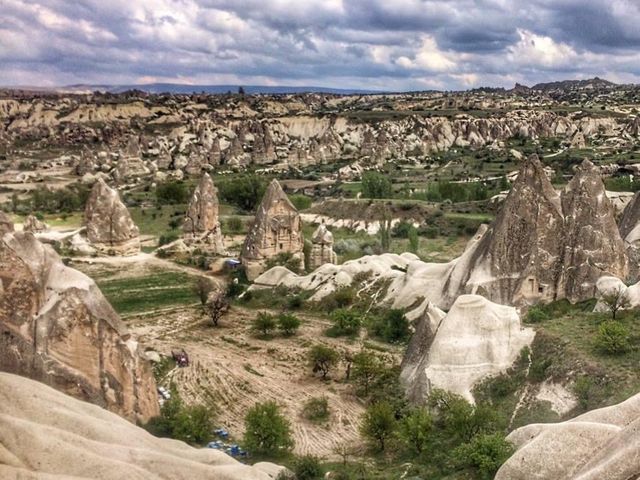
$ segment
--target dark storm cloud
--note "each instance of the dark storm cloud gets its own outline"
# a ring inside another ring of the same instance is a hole
[[[257,83],[330,85],[393,89],[438,88],[466,88],[481,85],[511,85],[516,81],[530,83],[567,77],[603,76],[620,81],[637,81],[640,70],[640,2],[632,0],[427,0],[75,0],[0,0],[0,84],[121,83],[155,81],[172,81],[202,83]]]

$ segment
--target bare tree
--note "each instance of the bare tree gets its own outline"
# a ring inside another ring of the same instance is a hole
[[[215,286],[212,280],[206,277],[202,276],[196,280],[193,286],[193,290],[200,300],[203,307],[206,307],[210,294],[214,290]]]
[[[625,288],[619,285],[617,288],[609,290],[603,294],[600,298],[600,300],[607,308],[612,314],[612,318],[615,320],[617,312],[623,309],[629,308],[631,304],[629,299]]]
[[[230,307],[230,303],[222,291],[212,291],[209,295],[205,307],[210,318],[214,326],[218,326],[219,321],[228,311]]]

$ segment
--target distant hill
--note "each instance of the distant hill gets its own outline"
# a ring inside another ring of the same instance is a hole
[[[179,94],[188,94],[201,93],[214,94],[237,93],[241,86],[246,94],[291,94],[306,93],[349,94],[360,94],[381,93],[380,91],[359,89],[346,89],[310,86],[270,86],[250,85],[193,85],[166,83],[153,83],[151,84],[111,85],[86,85],[80,84],[61,87],[56,90],[68,93],[85,93],[96,91],[115,93],[119,93],[130,90],[137,90],[152,94],[168,93]]]
[[[618,84],[597,77],[591,79],[581,80],[567,80],[543,83],[539,83],[530,88],[533,90],[539,90],[543,91],[554,90],[570,90],[592,88],[614,87]]]

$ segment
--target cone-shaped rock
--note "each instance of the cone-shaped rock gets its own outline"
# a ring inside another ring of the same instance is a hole
[[[48,231],[48,226],[43,222],[39,220],[36,216],[32,215],[28,215],[25,219],[23,223],[23,231],[35,233],[42,233]]]
[[[549,181],[537,156],[533,155],[524,161],[517,178],[497,217],[472,252],[472,258],[457,263],[449,281],[456,284],[452,286],[451,302],[460,293],[478,293],[495,302],[503,304],[554,300],[555,286],[559,273],[559,261],[562,253],[562,240],[563,219],[560,197]]]
[[[85,275],[64,265],[57,253],[49,246],[41,243],[30,233],[18,232],[4,236],[0,241],[0,330],[4,333],[0,337],[0,370],[27,376],[46,383],[75,397],[95,403],[132,420],[146,420],[159,413],[155,382],[149,365],[142,355],[142,350],[93,281]]]
[[[192,196],[190,204],[184,220],[183,229],[185,242],[201,242],[211,245],[214,251],[220,254],[224,252],[224,248],[218,214],[219,206],[217,191],[209,174],[205,173],[201,178]]]
[[[0,237],[6,233],[15,231],[14,230],[14,224],[10,217],[4,212],[0,210]]]
[[[264,269],[265,261],[278,255],[288,253],[294,257],[303,260],[303,250],[304,242],[302,232],[302,223],[298,212],[275,178],[268,187],[257,211],[255,219],[243,246],[241,259],[246,268],[248,278],[253,281]]]
[[[84,223],[86,227],[88,240],[95,248],[103,253],[125,255],[138,253],[140,249],[139,232],[138,228],[134,223],[126,207],[122,202],[117,191],[107,186],[103,179],[99,179],[94,185],[86,205],[84,215]]]
[[[563,231],[564,239],[564,249],[562,261],[562,275],[559,281],[556,295],[560,298],[566,298],[574,302],[594,297],[596,291],[595,284],[599,278],[606,275],[626,278],[628,274],[628,263],[624,244],[615,221],[615,209],[606,195],[605,188],[597,168],[589,160],[584,160],[562,194],[562,205],[565,218]]]
[[[309,267],[314,270],[319,267],[327,263],[336,264],[337,262],[337,256],[333,249],[333,245],[334,241],[332,233],[329,231],[323,222],[314,232],[311,240],[312,244],[312,248],[309,258]]]

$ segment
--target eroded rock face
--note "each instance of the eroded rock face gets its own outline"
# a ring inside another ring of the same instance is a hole
[[[483,236],[474,251],[465,262],[458,262],[448,280],[447,293],[451,302],[459,293],[477,293],[501,304],[529,304],[566,298],[573,302],[594,298],[596,281],[603,275],[612,275],[624,278],[628,275],[628,264],[624,246],[615,223],[615,211],[607,196],[597,169],[587,159],[581,164],[574,177],[560,195],[553,188],[535,154],[526,160],[498,216]]]
[[[299,213],[290,201],[278,182],[275,178],[267,189],[256,213],[256,217],[243,246],[241,260],[246,267],[248,279],[253,280],[263,271],[266,260],[275,257],[279,254],[290,254],[295,258],[303,260],[303,250],[304,242],[302,232],[302,225]]]
[[[565,422],[554,424],[533,424],[522,427],[512,432],[507,439],[517,446],[517,451],[503,465],[496,474],[496,480],[528,480],[532,478],[550,480],[628,480],[640,477],[640,463],[638,457],[640,450],[640,393],[619,404],[591,411]]]
[[[416,403],[423,403],[433,388],[443,389],[460,395],[473,402],[472,387],[485,377],[497,374],[509,368],[515,361],[524,347],[531,344],[535,334],[534,330],[522,328],[516,308],[496,304],[478,295],[460,295],[446,315],[431,306],[419,320],[414,334],[403,360],[401,378],[405,385],[409,399]]]
[[[332,233],[327,228],[323,222],[314,232],[311,240],[312,244],[312,247],[309,258],[309,267],[314,270],[322,265],[327,263],[336,264],[337,262],[337,256],[333,249],[333,244],[334,242]]]
[[[34,378],[78,398],[97,404],[131,420],[146,420],[159,413],[155,383],[149,364],[143,359],[140,347],[93,281],[82,273],[65,266],[52,248],[39,242],[31,233],[18,232],[6,235],[0,242],[0,279],[2,283],[0,294],[0,370]]]
[[[39,382],[6,373],[0,373],[0,443],[3,447],[0,454],[0,478],[32,480],[40,479],[113,480],[131,479],[142,480],[168,480],[180,478],[234,480],[267,480],[275,478],[283,468],[273,464],[261,462],[251,466],[244,465],[219,450],[196,448],[175,440],[158,438],[114,414],[56,391]]]
[[[225,251],[222,239],[221,227],[218,216],[219,206],[217,191],[210,176],[206,172],[201,178],[194,192],[184,221],[183,228],[185,243],[203,243],[211,247],[214,253],[222,254]]]
[[[615,209],[607,197],[598,169],[590,161],[584,160],[562,194],[562,205],[565,218],[563,230],[563,239],[564,249],[562,259],[562,270],[557,287],[556,297],[575,302],[595,297],[595,283],[602,275],[612,275],[624,278],[628,277],[628,262],[624,244],[615,221]]]
[[[13,232],[14,230],[14,224],[10,217],[4,212],[0,210],[0,237],[4,234],[9,232]]]
[[[632,199],[627,205],[623,211],[619,224],[619,228],[620,234],[624,241],[629,259],[630,274],[636,279],[640,273],[640,192],[637,192]]]
[[[94,185],[86,205],[84,215],[84,222],[88,240],[98,251],[107,254],[130,255],[140,251],[139,231],[132,219],[126,207],[121,201],[117,190],[111,188],[100,178]]]
[[[25,219],[23,223],[23,230],[28,232],[35,233],[42,233],[48,231],[48,226],[43,222],[33,215],[28,215]]]

